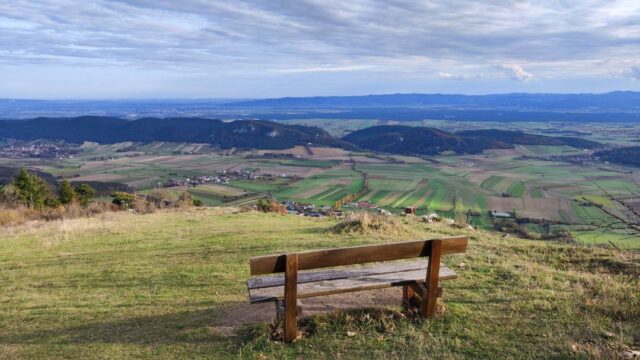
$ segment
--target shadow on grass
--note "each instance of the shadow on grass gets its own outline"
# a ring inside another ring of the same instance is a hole
[[[181,312],[163,315],[138,317],[119,321],[94,323],[73,327],[44,330],[0,336],[0,344],[72,344],[97,343],[165,344],[188,343],[210,343],[228,341],[235,333],[227,334],[216,329],[216,314],[218,309]]]

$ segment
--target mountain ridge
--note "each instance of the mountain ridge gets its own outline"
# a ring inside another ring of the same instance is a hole
[[[142,118],[135,120],[129,120],[113,117],[84,116],[68,118],[38,118],[20,121],[5,120],[0,122],[0,137],[30,140],[41,138],[48,139],[59,139],[74,143],[81,143],[85,141],[94,141],[100,143],[114,143],[128,141],[142,142],[161,141],[207,143],[224,148],[247,148],[282,149],[300,145],[306,145],[310,143],[316,145],[351,148],[351,145],[333,137],[320,128],[285,124],[260,120],[241,120],[226,122],[216,119],[194,118]]]
[[[28,140],[45,139],[63,140],[72,143],[81,143],[88,141],[103,143],[168,141],[173,142],[206,143],[225,149],[233,148],[250,149],[285,149],[300,145],[308,145],[343,148],[349,150],[359,149],[410,155],[433,155],[448,151],[459,153],[479,153],[487,149],[508,149],[517,144],[528,145],[565,145],[586,149],[599,149],[603,145],[586,139],[571,137],[556,137],[493,129],[466,131],[454,133],[435,128],[398,125],[381,125],[354,131],[341,138],[335,138],[321,128],[261,120],[246,119],[227,122],[216,119],[194,118],[154,118],[148,117],[132,120],[110,117],[85,116],[68,118],[38,118],[20,121],[5,120],[0,122],[0,137]]]

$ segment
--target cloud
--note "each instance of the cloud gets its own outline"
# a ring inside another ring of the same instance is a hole
[[[0,66],[27,66],[22,83],[2,86],[23,87],[38,83],[32,70],[56,66],[81,67],[120,66],[144,72],[151,69],[177,73],[194,72],[209,74],[211,80],[238,74],[282,77],[286,75],[339,73],[347,84],[364,71],[384,73],[385,78],[416,77],[432,73],[433,69],[490,69],[495,64],[520,64],[533,67],[537,79],[556,78],[591,78],[595,75],[611,78],[598,63],[606,63],[608,68],[627,69],[629,59],[640,59],[640,2],[632,0],[588,0],[575,2],[548,0],[531,2],[507,1],[437,0],[422,2],[410,0],[366,0],[350,1],[328,0],[223,0],[213,1],[191,0],[92,0],[14,0],[0,2]],[[503,65],[499,68],[512,79],[522,82],[532,79],[533,75],[518,65]],[[451,80],[475,78],[473,71],[465,71],[461,74],[444,70],[437,78]],[[344,88],[343,84],[335,83],[335,89]],[[503,75],[494,81],[505,81]]]
[[[501,65],[497,66],[498,69],[503,70],[505,74],[509,76],[512,80],[516,81],[525,82],[531,80],[534,76],[530,73],[524,70],[521,66],[513,64],[507,65]]]
[[[445,80],[463,80],[466,78],[463,76],[459,75],[455,75],[451,73],[447,72],[441,72],[438,74],[438,78]]]
[[[458,81],[476,79],[481,79],[488,78],[487,74],[480,73],[470,74],[455,74],[445,71],[443,71],[438,73],[438,78],[442,80],[451,80]]]
[[[357,65],[353,66],[321,66],[301,68],[279,69],[271,69],[272,72],[285,74],[306,73],[329,72],[346,72],[364,70],[371,68],[370,66],[364,65]]]
[[[640,65],[635,66],[631,67],[630,72],[630,74],[633,79],[640,80]]]

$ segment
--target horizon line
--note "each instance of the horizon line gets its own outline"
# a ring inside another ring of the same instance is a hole
[[[406,95],[432,95],[455,96],[463,96],[476,97],[502,95],[605,95],[615,93],[640,93],[640,90],[615,90],[603,92],[504,92],[476,94],[460,93],[450,93],[428,92],[423,93],[417,92],[403,92],[387,93],[343,95],[320,95],[298,96],[262,97],[170,97],[128,98],[21,98],[23,97],[15,98],[0,97],[0,101],[75,101],[79,102],[90,101],[250,101],[263,100],[286,99],[317,98],[342,97],[358,97],[381,96]]]

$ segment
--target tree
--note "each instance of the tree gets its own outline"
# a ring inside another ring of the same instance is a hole
[[[94,188],[87,184],[80,184],[75,186],[75,191],[77,198],[81,205],[85,206],[94,198],[96,194],[96,190]]]
[[[56,202],[51,188],[45,180],[33,173],[28,171],[24,168],[21,168],[11,184],[15,187],[15,194],[18,201],[29,207],[38,208],[47,205],[55,205]]]
[[[59,196],[58,198],[61,204],[69,204],[75,202],[77,199],[77,194],[76,192],[68,180],[64,179],[60,184],[59,193],[58,191]]]

